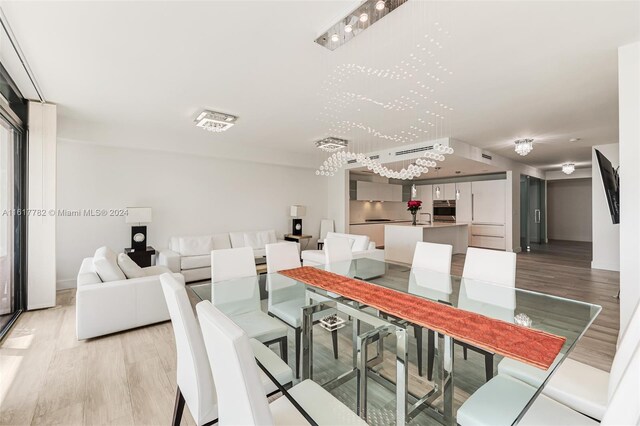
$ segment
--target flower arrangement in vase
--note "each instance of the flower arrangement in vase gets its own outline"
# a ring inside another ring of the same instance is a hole
[[[411,200],[407,202],[407,210],[411,212],[413,218],[412,225],[416,227],[417,223],[416,216],[418,211],[421,210],[422,201],[418,200]]]

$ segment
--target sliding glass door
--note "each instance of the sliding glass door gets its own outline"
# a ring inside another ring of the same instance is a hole
[[[22,133],[0,115],[0,336],[5,331],[7,327],[24,306],[24,287],[23,262],[24,250],[23,240],[25,219],[19,210],[23,208],[24,168],[22,138]]]

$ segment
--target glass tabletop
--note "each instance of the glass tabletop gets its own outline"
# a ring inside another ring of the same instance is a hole
[[[423,269],[364,258],[316,267],[338,274],[354,278],[391,289],[504,321],[514,323],[517,316],[524,314],[531,322],[531,328],[567,338],[554,364],[547,371],[516,361],[512,361],[527,374],[534,377],[538,384],[537,388],[532,388],[531,398],[521,407],[517,407],[518,415],[522,415],[535,398],[555,369],[567,356],[601,310],[601,306],[478,280],[473,280]],[[341,300],[340,296],[276,273],[266,275],[270,302],[305,298],[305,292],[318,293],[329,299]],[[214,299],[217,292],[235,295],[236,299],[255,296],[257,289],[257,279],[252,277],[243,279],[220,282],[214,285]],[[202,300],[212,300],[212,284],[190,285],[191,290]],[[468,397],[483,383],[471,380],[466,381],[456,378],[456,387],[463,388]],[[471,374],[466,366],[455,364],[454,373],[465,370],[462,376]],[[225,312],[234,312],[234,302],[219,308]],[[382,398],[381,403],[389,403]],[[370,405],[375,403],[370,399]]]

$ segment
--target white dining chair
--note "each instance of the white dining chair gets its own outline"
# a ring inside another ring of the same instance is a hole
[[[543,389],[543,394],[578,411],[598,420],[602,420],[609,400],[621,379],[623,371],[628,363],[635,346],[640,340],[640,302],[635,308],[628,326],[620,340],[609,372],[591,366],[569,358],[562,363]],[[498,374],[507,375],[533,386],[538,387],[546,378],[547,372],[505,357],[498,365]]]
[[[493,306],[502,307],[505,303],[501,298],[512,298],[515,310],[516,253],[469,247],[466,253],[462,277],[464,282],[468,283],[467,290],[479,294],[483,293],[478,289],[482,286],[481,282],[485,283],[484,287],[496,290],[488,294],[494,294]],[[485,356],[485,374],[487,382],[494,376],[494,354],[484,350],[465,343],[456,341],[455,343],[463,347],[463,356],[466,361],[468,349]],[[474,298],[463,299],[461,304],[458,300],[458,308],[475,311],[471,306],[465,306],[465,302],[470,302]],[[495,285],[507,287],[506,291],[497,291]],[[491,316],[489,310],[485,313]]]
[[[257,276],[254,253],[252,247],[240,247],[242,248],[223,249],[213,250],[211,253],[212,275],[212,283],[245,277],[250,277]]]
[[[283,396],[270,403],[262,392],[258,372],[259,368],[251,351],[246,333],[220,311],[207,301],[202,301],[196,307],[219,395],[219,422],[220,426],[235,425],[258,425],[262,426],[277,425],[299,425],[310,424],[305,415],[320,425],[367,425],[356,414],[316,383],[310,380],[306,380],[287,391],[283,389]]]
[[[613,390],[610,390],[610,396],[607,400],[601,423],[543,394],[539,395],[517,424],[525,426],[556,425],[587,426],[605,425],[609,426],[638,425],[640,420],[640,342],[636,342],[636,346],[630,347],[626,365],[620,365],[620,374]],[[457,411],[457,423],[463,426],[494,426],[514,424],[520,412],[535,395],[536,388],[511,376],[499,374],[482,386],[467,399]]]
[[[255,266],[253,251],[250,247],[215,250],[211,251],[212,267],[212,303],[232,318],[239,326],[245,330],[250,338],[254,338],[266,345],[278,343],[280,348],[280,355],[284,361],[288,362],[288,350],[287,327],[282,323],[261,310],[259,288],[259,283]]]
[[[425,283],[431,285],[438,284],[439,289],[443,289],[443,293],[449,290],[449,294],[452,292],[450,275],[453,246],[449,245],[425,242],[417,242],[412,262],[412,272],[410,276],[409,291],[413,288],[415,293],[421,292],[420,283],[419,278],[426,278]],[[420,376],[424,376],[423,361],[423,327],[414,324],[413,326],[416,339],[417,351],[417,360],[418,372]],[[431,380],[435,353],[435,334],[432,330],[428,330],[428,350],[427,354],[428,360],[428,380]],[[434,272],[427,279],[426,275],[430,272]]]
[[[299,376],[301,350],[302,318],[302,308],[309,304],[306,294],[305,286],[289,278],[275,273],[282,270],[301,267],[297,243],[289,242],[282,242],[265,245],[267,262],[268,313],[282,321],[294,330],[295,336],[295,356],[296,378]],[[337,358],[338,351],[337,344],[337,329],[332,332],[334,357]],[[318,320],[321,316],[326,315],[325,311],[314,314],[314,320]]]
[[[178,426],[181,422],[185,402],[197,426],[214,424],[218,417],[217,395],[203,337],[187,294],[184,279],[179,280],[169,273],[165,273],[159,277],[170,315],[176,343],[177,361],[176,378],[177,386],[172,425]],[[255,355],[278,381],[282,386],[290,386],[293,380],[291,368],[274,353],[253,338],[250,343]],[[268,395],[277,391],[277,387],[263,372],[261,380]]]
[[[320,225],[319,237],[318,242],[318,250],[322,250],[324,242],[324,240],[329,232],[334,232],[335,230],[334,221],[331,219],[322,219]]]
[[[349,261],[353,259],[353,253],[351,247],[353,242],[348,239],[349,238],[334,237],[325,239],[324,250],[326,264],[332,264],[332,263]]]

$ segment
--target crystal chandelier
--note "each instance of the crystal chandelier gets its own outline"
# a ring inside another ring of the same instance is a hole
[[[348,163],[353,161],[383,177],[396,179],[409,180],[416,178],[429,171],[429,167],[434,167],[437,165],[436,161],[445,161],[445,154],[453,154],[453,148],[440,144],[433,144],[433,152],[425,152],[423,156],[415,160],[415,164],[410,164],[409,166],[398,171],[390,169],[381,163],[376,159],[371,158],[362,153],[357,153],[346,151],[341,151],[335,152],[324,161],[322,165],[316,170],[315,174],[321,176],[334,176],[337,171]]]
[[[315,143],[316,147],[326,152],[332,152],[340,150],[346,148],[348,144],[347,140],[335,137],[327,137],[327,138],[320,140]]]
[[[575,164],[573,163],[566,163],[562,165],[562,172],[568,175],[572,174],[575,170]]]
[[[522,156],[526,156],[528,153],[532,151],[533,147],[533,139],[520,139],[515,141],[515,150],[518,154]]]

